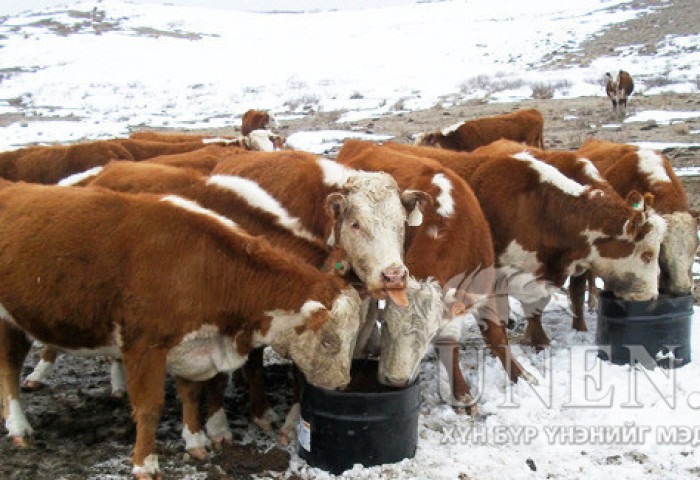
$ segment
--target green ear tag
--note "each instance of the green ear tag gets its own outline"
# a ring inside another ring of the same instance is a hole
[[[340,261],[335,264],[335,268],[338,270],[342,269],[343,265]]]
[[[637,203],[634,203],[633,208],[638,209],[640,205],[638,201]]]

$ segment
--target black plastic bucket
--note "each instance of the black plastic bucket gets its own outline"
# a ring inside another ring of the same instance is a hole
[[[690,336],[691,332],[691,322],[693,311],[693,295],[675,296],[660,295],[657,300],[637,302],[623,300],[606,291],[601,293],[599,298],[596,342],[600,347],[609,348],[609,353],[601,349],[598,356],[619,365],[630,363],[630,358],[648,368],[659,366],[665,368],[676,368],[691,362]],[[638,346],[645,347],[642,351]]]
[[[405,388],[394,388],[379,384],[377,378],[378,364],[377,360],[354,360],[351,373],[351,384],[343,391],[331,391],[318,388],[303,382],[301,401],[301,419],[297,430],[299,441],[299,455],[311,466],[320,468],[334,474],[339,474],[358,463],[368,467],[414,457],[417,443],[419,409],[421,400],[419,380]]]

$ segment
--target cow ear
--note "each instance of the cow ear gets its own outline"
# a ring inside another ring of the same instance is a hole
[[[637,211],[644,211],[644,198],[637,190],[633,190],[626,196],[626,203],[632,208]]]
[[[644,205],[645,210],[648,211],[653,207],[655,198],[653,194],[648,192],[643,195]]]
[[[330,194],[326,197],[325,206],[325,210],[329,217],[335,220],[337,220],[345,210],[347,204],[347,200],[345,195],[339,192],[335,192]]]
[[[425,192],[417,190],[405,190],[401,195],[401,201],[408,213],[407,224],[410,226],[421,226],[423,219],[423,215],[422,213],[427,206],[432,204],[434,200],[432,196]]]
[[[322,267],[323,271],[331,272],[342,277],[350,270],[350,261],[346,252],[343,248],[336,246],[331,250]]]

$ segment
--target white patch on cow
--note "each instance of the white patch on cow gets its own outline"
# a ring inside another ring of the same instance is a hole
[[[436,200],[439,206],[437,210],[438,214],[446,218],[451,216],[454,212],[454,201],[451,195],[452,186],[451,181],[442,173],[434,175],[431,182],[435,185],[439,187],[441,191]]]
[[[270,138],[274,134],[268,130],[262,130],[258,129],[251,132],[245,137],[245,142],[248,149],[255,151],[274,151],[275,149],[274,145]]]
[[[223,440],[232,440],[232,433],[228,425],[227,417],[223,408],[219,408],[207,421],[205,427],[208,437],[214,441],[219,442]]]
[[[291,216],[287,210],[271,195],[266,191],[257,183],[249,179],[231,175],[214,175],[207,180],[207,185],[213,185],[236,193],[250,205],[274,216],[277,218],[277,223],[297,236],[312,241],[321,241],[306,229],[299,218]]]
[[[605,182],[605,181],[600,174],[598,170],[590,160],[586,158],[578,158],[577,162],[584,165],[583,171],[585,176],[591,180],[597,182]]]
[[[158,458],[156,454],[149,454],[144,460],[143,466],[139,466],[135,465],[132,470],[132,476],[147,475],[152,475],[156,474],[159,470]]]
[[[265,312],[265,314],[272,319],[268,330],[264,335],[257,331],[253,333],[253,347],[258,347],[271,344],[277,342],[291,330],[295,327],[305,325],[306,319],[300,312],[295,312],[277,309]]]
[[[326,245],[330,247],[336,246],[335,245],[336,242],[335,237],[335,231],[333,230],[331,230],[331,232],[328,237],[326,241]]]
[[[169,373],[194,381],[202,381],[211,378],[219,372],[229,372],[240,368],[247,359],[247,355],[240,355],[237,351],[235,340],[227,336],[222,336],[219,332],[218,327],[211,325],[204,325],[197,330],[190,332],[184,336],[180,342],[167,353],[167,369]]]
[[[238,144],[242,141],[241,140],[240,138],[235,138],[231,139],[227,138],[216,137],[214,138],[206,138],[202,139],[202,143],[205,144],[214,144],[214,143],[218,144],[222,143],[225,145],[234,144]]]
[[[440,236],[439,233],[439,229],[435,226],[434,225],[429,227],[426,230],[426,235],[437,240]]]
[[[214,219],[226,227],[235,230],[240,230],[237,224],[231,220],[208,209],[202,207],[195,202],[175,195],[169,195],[162,198],[161,201],[167,202],[172,204],[175,206],[194,213],[207,216]]]
[[[45,382],[50,376],[52,372],[53,366],[53,362],[49,362],[45,360],[41,359],[31,373],[25,378],[25,382],[47,383]]]
[[[461,121],[463,122],[460,122],[442,129],[440,133],[444,136],[446,136],[454,132],[466,122]]]
[[[322,158],[318,160],[318,164],[321,169],[323,177],[322,181],[325,185],[339,187],[345,186],[351,176],[358,173],[356,171],[348,168],[332,160]]]
[[[309,300],[304,303],[299,312],[306,318],[310,318],[316,311],[321,310],[326,308],[322,303],[313,300]]]
[[[516,240],[512,240],[503,253],[499,256],[499,263],[502,265],[509,265],[515,267],[524,272],[537,273],[541,267],[541,263],[537,260],[536,252],[525,250]]]
[[[189,428],[185,425],[182,432],[182,437],[185,441],[185,449],[189,450],[197,448],[205,448],[211,444],[210,440],[204,432],[200,430],[199,432],[193,433],[189,430]]]
[[[14,398],[5,398],[9,405],[8,411],[8,415],[5,422],[5,427],[8,431],[8,435],[12,437],[23,437],[32,436],[33,430],[26,418],[18,400]]]
[[[640,149],[637,151],[638,159],[638,167],[640,172],[646,175],[649,181],[652,185],[656,183],[669,183],[671,180],[664,167],[664,162],[662,157],[656,151],[645,149]]]
[[[112,393],[113,395],[117,395],[126,392],[126,385],[125,374],[123,364],[121,361],[112,361],[110,369],[110,377]]]
[[[567,194],[573,196],[581,196],[585,191],[587,187],[565,176],[554,167],[536,159],[529,152],[522,152],[512,156],[512,158],[527,162],[534,170],[538,172],[541,182],[550,184]]]
[[[19,327],[16,321],[12,315],[8,312],[2,303],[0,303],[0,319],[2,319],[15,326]]]
[[[103,166],[97,166],[83,172],[73,174],[69,176],[64,178],[57,183],[58,186],[72,186],[88,178],[96,176],[103,170]]]

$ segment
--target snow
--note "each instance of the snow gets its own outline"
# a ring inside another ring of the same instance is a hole
[[[498,103],[532,98],[533,86],[552,85],[554,99],[604,95],[601,85],[604,72],[623,67],[637,79],[638,94],[651,95],[667,91],[698,93],[700,66],[700,35],[666,37],[653,57],[636,55],[643,45],[631,45],[593,61],[589,67],[546,68],[543,58],[577,51],[581,42],[608,26],[646,13],[625,0],[521,1],[325,0],[197,1],[72,1],[9,0],[0,5],[0,14],[10,15],[0,25],[0,114],[25,113],[32,117],[0,128],[0,151],[35,143],[70,142],[124,135],[139,127],[204,128],[240,125],[240,115],[250,108],[270,109],[281,122],[322,111],[346,111],[336,122],[339,130],[296,133],[287,138],[292,147],[323,154],[350,137],[380,140],[391,138],[344,130],[344,123],[430,107],[438,103],[448,106],[478,98]],[[677,370],[638,370],[593,360],[589,351],[595,344],[596,315],[587,314],[588,332],[573,332],[567,302],[560,293],[545,311],[544,322],[553,346],[539,354],[514,342],[514,354],[529,371],[539,377],[539,386],[508,382],[499,361],[487,354],[477,363],[483,344],[472,318],[465,318],[461,362],[480,404],[477,418],[459,415],[437,397],[435,362],[426,360],[422,370],[424,402],[416,457],[393,465],[352,469],[343,478],[453,479],[458,478],[686,478],[698,474],[698,410],[700,406],[699,309],[693,313],[692,362]],[[95,34],[90,26],[65,37],[33,24],[50,19],[70,25],[82,22],[56,3],[80,12],[105,11],[105,21],[117,23],[117,29]],[[624,121],[668,123],[699,117],[700,112],[646,111]],[[309,467],[293,453],[290,472],[321,479],[331,476]],[[640,80],[664,75],[669,84],[644,90]],[[700,144],[639,143],[653,149],[696,146]],[[682,433],[691,428],[691,439],[681,436],[670,442],[668,432]],[[17,13],[38,6],[53,6],[38,14]],[[696,167],[677,170],[680,175],[698,175]],[[251,439],[271,446],[272,439],[258,435]],[[617,436],[606,439],[601,429],[608,427]]]
[[[127,134],[138,127],[209,128],[237,125],[243,112],[251,108],[268,109],[279,115],[307,115],[319,111],[346,111],[339,123],[428,107],[438,104],[455,105],[478,97],[498,102],[530,99],[536,86],[550,86],[556,99],[602,94],[601,79],[605,71],[623,66],[638,80],[666,74],[672,84],[697,93],[699,35],[665,38],[655,57],[636,57],[634,45],[618,56],[599,58],[591,66],[548,69],[540,65],[546,56],[557,57],[576,50],[581,42],[607,26],[645,14],[650,10],[635,10],[624,0],[584,0],[565,5],[553,0],[530,2],[380,0],[327,1],[322,4],[310,0],[246,2],[239,0],[129,2],[125,0],[42,2],[35,0],[22,6],[55,5],[38,13],[17,13],[17,3],[3,3],[0,12],[10,14],[0,26],[0,71],[5,72],[0,86],[0,113],[24,112],[40,120],[72,114],[75,121],[69,125],[31,120],[31,127],[14,124],[2,128],[0,151],[34,143],[66,142]],[[87,16],[93,9],[116,27],[96,34]],[[86,22],[75,34],[57,35],[48,26],[51,20],[71,27]]]

